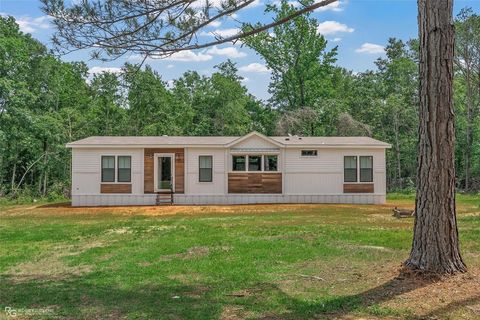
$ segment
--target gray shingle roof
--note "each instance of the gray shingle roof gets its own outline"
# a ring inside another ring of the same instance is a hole
[[[233,142],[241,137],[235,136],[158,136],[93,136],[87,138],[68,143],[66,147],[107,146],[146,146],[150,145],[181,146],[188,145],[221,146]],[[292,136],[290,137],[286,136],[269,137],[277,142],[287,146],[366,146],[372,146],[389,148],[390,144],[368,137],[300,137]]]

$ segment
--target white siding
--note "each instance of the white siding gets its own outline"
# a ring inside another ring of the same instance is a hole
[[[360,204],[382,204],[386,202],[385,195],[372,194],[332,195],[291,195],[271,194],[267,195],[263,194],[239,195],[192,195],[174,194],[174,203],[181,205],[200,205],[223,204],[241,204],[264,203],[337,203]],[[113,206],[132,205],[155,205],[155,195],[73,195],[72,200],[72,206]]]
[[[228,172],[231,166],[231,149],[190,147],[185,149],[185,194],[175,194],[175,202],[179,204],[217,204],[258,203],[384,203],[386,190],[385,149],[333,148],[318,148],[318,157],[301,157],[301,148],[287,148],[279,151],[279,171],[283,171],[283,186],[284,194],[272,195],[231,195],[227,194]],[[143,159],[144,151],[140,148],[110,149],[72,148],[72,205],[122,205],[126,204],[151,205],[155,203],[155,195],[143,194]],[[110,195],[100,194],[101,174],[101,155],[130,155],[132,159],[132,195]],[[360,156],[364,155],[373,156],[374,194],[343,194],[343,157],[347,155]],[[199,155],[213,155],[213,182],[199,182]],[[260,138],[253,137],[233,147],[255,149],[273,148],[271,144]]]
[[[233,145],[232,148],[260,148],[258,149],[267,148],[278,148],[278,146],[269,142],[269,141],[257,136],[253,136],[251,137],[246,139],[238,143]]]
[[[131,172],[132,194],[143,194],[143,189],[144,185],[143,178],[143,149],[98,149],[72,148],[72,195],[100,195],[101,173],[101,159],[102,155],[114,155],[112,156],[124,155],[132,157],[132,170]]]
[[[319,148],[317,157],[302,157],[301,152],[302,148],[291,148],[285,150],[284,180],[284,190],[285,194],[301,194],[305,195],[320,194],[339,194],[343,193],[343,166],[344,156],[373,156],[374,189],[376,194],[385,194],[386,190],[385,181],[385,149],[333,149]]]
[[[214,194],[221,195],[225,194],[225,177],[226,173],[225,158],[225,153],[224,149],[214,148],[186,148],[186,166],[185,170],[186,174],[186,194],[193,195],[197,195]],[[199,182],[199,155],[209,155],[213,156],[212,182]]]

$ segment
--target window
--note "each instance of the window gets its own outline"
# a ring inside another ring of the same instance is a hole
[[[277,155],[265,155],[264,158],[264,171],[277,171],[278,169],[278,159]]]
[[[199,156],[199,182],[212,182],[212,165],[213,161],[212,160],[213,156]]]
[[[371,156],[360,156],[360,182],[373,182],[373,157]]]
[[[113,156],[102,156],[101,161],[101,181],[104,182],[115,182],[115,157]]]
[[[117,181],[120,182],[131,182],[131,156],[118,156],[118,172]]]
[[[232,157],[233,161],[233,165],[232,167],[233,171],[245,171],[246,169],[246,157],[244,156],[234,156]]]
[[[252,156],[248,156],[248,171],[262,171],[261,163],[262,161],[262,156],[250,155]]]
[[[301,150],[301,156],[308,157],[314,157],[318,155],[318,154],[317,150]]]
[[[345,156],[344,159],[344,182],[357,182],[357,157],[355,156]]]

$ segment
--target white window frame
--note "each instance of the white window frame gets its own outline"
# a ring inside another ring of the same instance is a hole
[[[100,179],[100,184],[132,184],[133,178],[133,156],[130,154],[104,154],[100,155],[100,174],[99,181]],[[130,157],[131,160],[130,165],[131,174],[130,177],[130,182],[119,182],[118,179],[118,157],[125,157],[123,156]],[[114,181],[110,182],[103,182],[102,179],[102,161],[103,157],[114,157]]]
[[[202,155],[198,155],[198,183],[205,184],[212,184],[214,179],[214,156],[210,154],[200,154]],[[212,170],[211,177],[211,181],[200,181],[200,157],[211,157],[212,161],[212,165],[211,170]],[[232,160],[233,162],[233,159]]]
[[[265,154],[260,153],[260,154],[255,153],[247,154],[242,154],[238,153],[240,154],[230,154],[230,168],[229,172],[236,173],[243,173],[247,172],[252,173],[276,173],[281,172],[280,163],[280,155],[276,153],[268,154],[269,153]],[[268,155],[272,155],[277,157],[277,170],[275,171],[265,171],[264,163],[265,159],[265,156],[270,156]],[[260,156],[261,158],[261,170],[259,171],[250,171],[249,168],[249,157],[251,156]],[[242,171],[238,170],[233,170],[233,157],[235,156],[241,156],[245,157],[245,170]]]
[[[374,158],[376,158],[372,155],[367,155],[349,154],[343,156],[343,183],[346,184],[370,184],[374,183],[375,179],[374,174],[375,173],[374,168]],[[356,168],[356,173],[357,181],[353,182],[345,182],[345,167],[344,162],[345,157],[356,157],[356,163],[357,167]],[[360,157],[371,157],[372,159],[372,169],[371,167],[372,173],[372,181],[361,181],[361,172],[360,161]]]
[[[155,192],[170,191],[170,189],[158,189],[158,158],[161,157],[171,157],[172,175],[172,189],[175,190],[175,153],[154,153],[154,188]]]

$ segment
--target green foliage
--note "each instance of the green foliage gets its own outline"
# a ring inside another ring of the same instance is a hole
[[[410,192],[415,189],[418,115],[418,41],[389,38],[385,56],[377,60],[375,70],[357,73],[335,66],[337,47],[327,51],[327,40],[317,33],[318,22],[307,13],[265,32],[244,39],[245,43],[264,59],[272,74],[269,90],[272,96],[266,104],[249,94],[234,62],[228,60],[216,66],[212,76],[203,76],[191,70],[169,84],[148,65],[141,69],[128,63],[123,66],[121,74],[105,72],[88,77],[88,67],[83,62],[63,62],[48,52],[44,46],[29,35],[22,33],[12,17],[0,17],[0,197],[7,194],[10,198],[32,199],[41,197],[54,199],[68,197],[70,178],[70,152],[64,147],[67,142],[94,135],[242,135],[254,130],[270,135],[279,134],[346,136],[368,135],[392,144],[392,149],[387,152],[387,185],[390,191]],[[469,190],[480,190],[480,148],[478,143],[480,128],[477,106],[479,99],[480,18],[469,8],[461,11],[455,22],[457,33],[454,101],[456,110],[456,166],[460,189],[465,186],[466,177],[470,176]],[[295,8],[285,0],[267,7],[266,12],[279,19],[292,13]],[[467,69],[467,61],[473,65]]]
[[[67,142],[95,135],[244,135],[253,129],[271,135],[275,124],[275,112],[250,95],[242,84],[235,62],[227,61],[217,66],[211,77],[200,76],[195,72],[187,72],[169,88],[158,73],[148,66],[139,70],[135,65],[125,64],[121,74],[106,72],[94,75],[89,79],[85,63],[64,63],[49,53],[43,45],[20,31],[13,18],[0,18],[0,196],[5,195],[22,202],[44,197],[52,200],[68,197],[70,176],[70,152],[64,147]]]

